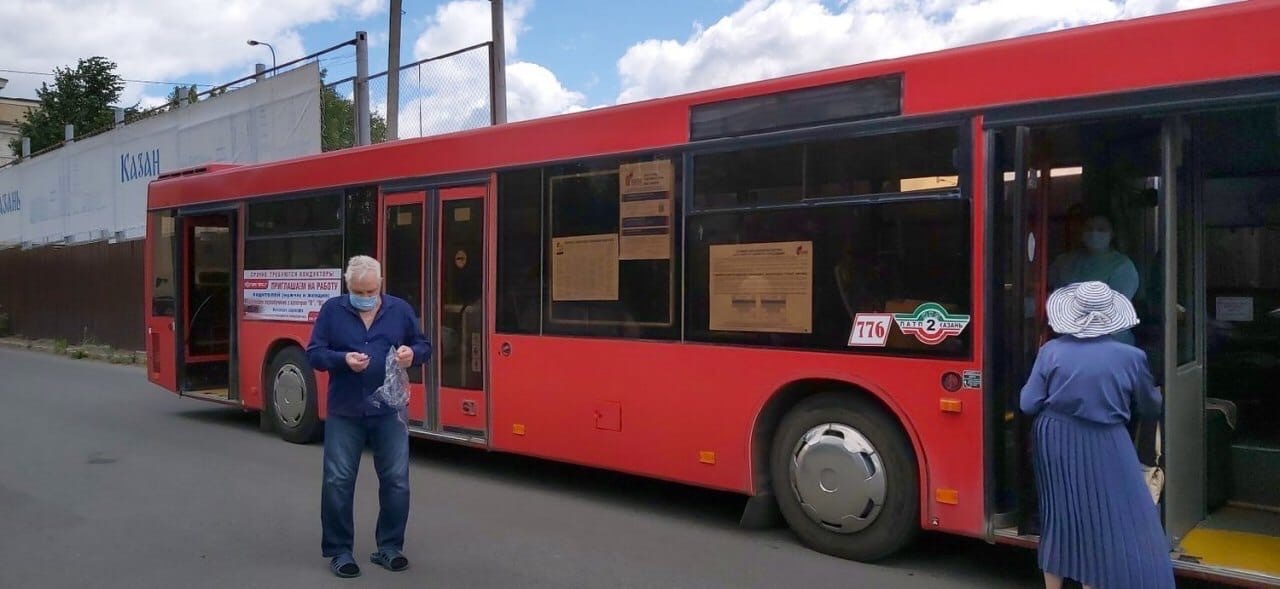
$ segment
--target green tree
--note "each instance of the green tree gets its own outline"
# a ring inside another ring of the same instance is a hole
[[[115,120],[111,106],[119,100],[124,84],[120,76],[115,73],[116,64],[105,57],[97,56],[79,60],[75,68],[55,68],[53,85],[44,84],[36,91],[40,105],[29,113],[19,125],[20,136],[31,137],[31,151],[39,151],[63,141],[65,124],[74,124],[78,134],[109,128]],[[16,138],[9,143],[15,154],[21,150],[21,138]]]
[[[177,105],[184,102],[188,104],[194,104],[199,101],[197,87],[193,85],[189,87],[175,87],[173,91],[167,96],[166,101],[167,105]]]
[[[356,146],[354,127],[355,106],[353,101],[344,97],[332,86],[323,86],[321,93],[321,127],[322,151],[329,151]],[[387,140],[388,132],[386,119],[376,113],[371,113],[370,135],[372,142],[377,143]],[[321,71],[322,80],[326,72]]]

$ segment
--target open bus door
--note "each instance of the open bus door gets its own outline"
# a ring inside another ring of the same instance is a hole
[[[1192,187],[1184,164],[1185,126],[1179,117],[1167,120],[1162,133],[1163,176],[1166,180],[1160,210],[1164,275],[1164,375],[1164,449],[1166,460],[1165,525],[1174,545],[1206,516],[1205,439],[1205,361],[1204,322],[1202,318],[1204,266],[1202,262],[1203,234],[1198,203],[1198,191]]]
[[[1227,577],[1256,586],[1280,586],[1280,418],[1280,393],[1280,281],[1280,95],[1268,103],[1189,114],[1168,120],[1163,131],[1165,176],[1171,180],[1163,213],[1165,346],[1165,522],[1182,568]]]
[[[237,373],[236,316],[240,282],[237,278],[238,207],[213,210],[178,210],[176,251],[177,303],[174,335],[178,393],[215,401],[240,404],[236,379],[231,377]]]
[[[1141,279],[1134,300],[1142,323],[1133,330],[1135,344],[1144,350],[1163,395],[1162,462],[1166,477],[1159,505],[1176,565],[1182,573],[1280,587],[1280,425],[1280,399],[1274,384],[1280,377],[1280,263],[1275,262],[1280,242],[1280,104],[1157,117],[1087,118],[1031,128],[1007,127],[991,132],[992,279],[988,286],[993,319],[987,369],[993,376],[993,458],[992,535],[1016,544],[1035,544],[1037,531],[1034,478],[1029,467],[1027,421],[1020,414],[1017,397],[1038,349],[1048,335],[1042,307],[1051,285],[1045,263],[1072,248],[1079,229],[1072,223],[1103,210],[1109,212],[1120,239],[1116,249],[1132,259]],[[1139,424],[1135,440],[1140,458],[1149,461],[1145,424]]]
[[[150,381],[170,391],[177,391],[176,338],[176,238],[175,217],[171,211],[151,212],[148,217],[149,249],[144,255],[145,271],[148,281],[144,286],[146,303],[145,314],[145,345],[147,357],[147,374]]]
[[[1036,165],[1042,151],[1031,128],[1019,126],[993,134],[992,152],[998,163],[993,167],[992,186],[1002,187],[1002,191],[993,201],[997,231],[991,235],[997,244],[992,289],[993,318],[1001,320],[999,328],[991,330],[993,347],[989,372],[995,376],[994,386],[1000,399],[994,404],[996,433],[994,443],[1000,458],[996,459],[994,513],[998,514],[993,526],[1007,531],[1016,527],[1016,535],[1032,536],[1038,533],[1036,515],[1036,491],[1030,465],[1029,444],[1030,421],[1019,411],[1019,392],[1034,363],[1035,357],[1046,336],[1043,303],[1047,292],[1048,268],[1046,257],[1049,176]]]

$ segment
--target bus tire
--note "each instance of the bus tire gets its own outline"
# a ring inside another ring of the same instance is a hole
[[[868,399],[845,392],[818,394],[801,402],[786,414],[773,440],[770,461],[772,483],[782,515],[802,543],[819,552],[856,561],[871,562],[891,555],[909,544],[919,531],[919,475],[912,445],[896,420]]]
[[[291,346],[280,350],[273,358],[266,376],[268,396],[264,409],[271,417],[275,429],[284,440],[294,443],[305,444],[317,440],[322,428],[318,413],[317,387],[314,374],[301,348]]]

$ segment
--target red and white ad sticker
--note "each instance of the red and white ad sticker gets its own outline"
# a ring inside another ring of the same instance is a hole
[[[342,268],[320,269],[256,270],[245,270],[243,280],[244,318],[248,320],[261,320],[313,322],[324,303],[331,298],[339,295],[342,278]]]
[[[859,313],[855,317],[848,342],[848,346],[855,347],[885,347],[893,321],[893,314],[869,313]]]

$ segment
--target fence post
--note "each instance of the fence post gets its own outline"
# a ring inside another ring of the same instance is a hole
[[[497,124],[507,123],[506,100],[505,54],[503,0],[491,0],[492,42],[490,46],[490,80],[491,124]]]
[[[264,80],[266,67],[264,63],[256,63],[255,66],[255,75],[254,73],[255,82],[260,82]]]
[[[23,136],[21,139],[21,157],[24,159],[29,158],[31,154],[31,138],[27,136]]]
[[[370,145],[370,115],[368,69],[368,52],[367,31],[358,31],[355,38],[356,46],[357,69],[354,84],[354,100],[356,108],[355,135],[357,145]]]
[[[67,142],[73,142],[75,135],[75,126],[72,124],[66,124],[64,127],[64,140]]]
[[[401,33],[402,0],[390,0],[390,12],[387,77],[387,135],[386,140],[398,140],[398,123],[399,109]]]

